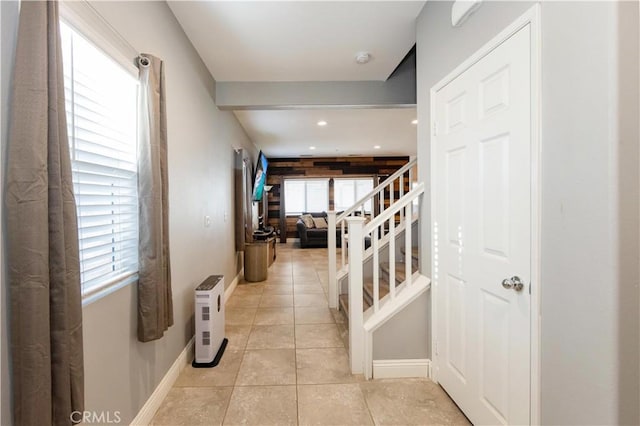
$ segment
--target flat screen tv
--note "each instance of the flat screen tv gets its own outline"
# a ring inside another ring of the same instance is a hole
[[[253,201],[262,201],[264,190],[266,182],[268,163],[267,159],[261,151],[259,154],[255,172],[253,190]]]

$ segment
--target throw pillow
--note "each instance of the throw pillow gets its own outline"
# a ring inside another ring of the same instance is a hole
[[[327,221],[326,221],[324,217],[313,217],[313,221],[315,226],[315,228],[322,229],[327,229],[328,227]]]
[[[306,227],[307,228],[314,228],[315,226],[312,215],[310,214],[305,214],[300,216]]]

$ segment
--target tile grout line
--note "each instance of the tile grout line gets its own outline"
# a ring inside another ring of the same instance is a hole
[[[371,422],[372,425],[376,425],[376,423],[368,401],[364,394],[361,384],[362,383],[358,383],[358,387],[362,395],[363,400],[367,409]]]
[[[227,417],[230,404],[235,391],[237,386],[236,386],[240,370],[245,357],[248,344],[249,338],[253,329],[253,324],[257,315],[257,308],[256,313],[253,317],[252,322],[250,325],[246,344],[245,342],[244,348],[242,352],[242,357],[237,371],[234,378],[234,384],[232,388],[232,391],[227,402],[221,424],[224,425]],[[260,296],[260,303],[262,299],[262,295],[264,291],[263,287]]]
[[[297,340],[296,325],[295,314],[296,310],[294,282],[295,278],[293,275],[293,267],[292,270],[292,290],[293,294],[292,297],[293,311],[294,319],[293,317],[294,339],[294,362],[295,384],[296,410],[296,425],[300,425],[299,393],[298,392],[298,375],[297,352]]]

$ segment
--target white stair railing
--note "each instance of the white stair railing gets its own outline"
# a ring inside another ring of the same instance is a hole
[[[370,192],[359,200],[351,207],[339,215],[334,210],[327,213],[328,231],[329,295],[329,307],[337,309],[339,296],[338,281],[338,269],[344,271],[347,267],[347,218],[354,217],[364,217],[368,214],[373,221],[392,207],[395,201],[395,188],[398,187],[399,198],[405,196],[405,175],[410,189],[416,176],[415,171],[418,159],[413,159],[408,163],[389,177]],[[341,239],[341,252],[340,263],[338,259],[336,246],[337,238]],[[366,212],[365,205],[371,202],[372,212]],[[387,233],[387,229],[381,229],[381,237]],[[373,208],[377,198],[379,209]],[[389,207],[385,206],[385,200],[389,200]],[[400,215],[402,220],[405,213],[401,211]]]
[[[415,187],[382,213],[365,225],[365,218],[355,217],[347,218],[349,238],[348,250],[350,262],[348,266],[349,280],[349,337],[350,359],[352,373],[356,374],[364,372],[368,378],[365,363],[365,319],[363,309],[363,285],[364,241],[368,236],[371,240],[373,255],[373,302],[372,307],[374,315],[381,310],[379,297],[380,291],[380,263],[379,254],[380,242],[384,234],[381,230],[387,228],[389,235],[389,297],[385,303],[392,303],[403,292],[411,288],[413,282],[412,259],[412,232],[411,225],[413,218],[413,202],[423,194],[425,189],[424,183],[418,183]],[[396,221],[396,215],[403,217],[405,249],[405,280],[397,286],[395,277],[396,263],[395,255]]]

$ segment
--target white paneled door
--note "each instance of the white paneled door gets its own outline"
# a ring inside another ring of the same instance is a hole
[[[531,255],[531,30],[527,24],[435,93],[435,135],[433,139],[434,235],[433,275],[436,286],[436,378],[474,424],[528,424],[530,419],[530,305]]]

